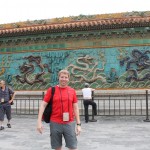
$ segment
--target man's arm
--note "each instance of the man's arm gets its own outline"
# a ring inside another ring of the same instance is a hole
[[[49,88],[46,93],[44,97],[44,99],[41,103],[39,110],[37,124],[37,128],[38,132],[42,133],[43,132],[42,119],[43,114],[46,107],[49,102],[51,95],[51,88]]]
[[[81,125],[79,113],[78,103],[73,103],[73,107],[76,120],[77,128],[77,135],[79,135],[81,131]]]
[[[15,97],[15,91],[12,95],[10,101],[9,99],[9,103],[13,102]]]
[[[8,89],[10,98],[9,103],[12,103],[15,97],[15,92],[9,88]]]
[[[91,91],[95,91],[96,90],[91,88]]]
[[[42,119],[43,113],[48,103],[44,101],[42,101],[40,106],[38,115],[37,128],[38,132],[41,133],[43,132]]]

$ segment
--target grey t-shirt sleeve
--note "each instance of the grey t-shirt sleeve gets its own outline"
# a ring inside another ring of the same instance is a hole
[[[11,95],[15,94],[14,93],[14,91],[12,89],[8,88],[10,96]]]

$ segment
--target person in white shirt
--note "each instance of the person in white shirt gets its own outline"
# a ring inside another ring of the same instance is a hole
[[[89,84],[87,83],[85,83],[85,88],[82,89],[83,99],[84,108],[85,112],[85,122],[88,123],[89,119],[88,110],[88,106],[91,105],[92,105],[92,110],[93,108],[94,115],[97,115],[97,107],[96,103],[92,100],[92,91],[96,90],[95,89],[89,88]]]

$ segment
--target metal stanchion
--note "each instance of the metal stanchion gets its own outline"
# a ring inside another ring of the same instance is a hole
[[[149,114],[148,110],[149,112],[148,103],[148,90],[146,90],[146,120],[145,118],[144,122],[150,122],[149,118]]]
[[[42,92],[42,101],[44,98],[45,92]]]

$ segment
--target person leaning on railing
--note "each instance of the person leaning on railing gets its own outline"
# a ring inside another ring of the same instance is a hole
[[[89,84],[87,83],[85,83],[85,88],[82,89],[83,99],[84,108],[85,114],[85,121],[87,124],[89,120],[88,107],[90,105],[92,105],[92,107],[94,115],[97,115],[97,105],[92,99],[92,91],[96,90],[95,89],[89,88]]]

